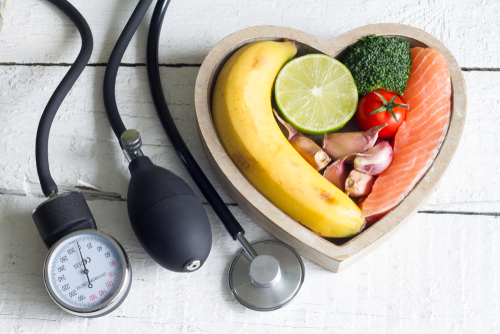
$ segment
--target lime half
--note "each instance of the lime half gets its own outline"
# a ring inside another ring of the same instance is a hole
[[[275,97],[277,105],[285,119],[299,131],[310,134],[321,134],[341,129],[352,117],[357,110],[358,96],[356,84],[349,70],[338,60],[323,54],[310,54],[295,59],[287,63],[278,74],[275,84]]]

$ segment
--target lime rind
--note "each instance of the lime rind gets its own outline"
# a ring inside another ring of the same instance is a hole
[[[334,58],[321,54],[311,54],[290,60],[280,71],[276,80],[274,92],[276,103],[282,115],[288,123],[301,132],[309,134],[322,134],[340,129],[352,118],[357,109],[358,99],[357,87],[351,74],[347,67]]]

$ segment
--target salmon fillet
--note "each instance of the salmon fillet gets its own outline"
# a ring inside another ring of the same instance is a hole
[[[410,49],[412,56],[412,68],[406,90],[402,98],[409,106],[405,120],[398,130],[394,140],[394,152],[392,164],[376,179],[371,192],[360,204],[363,216],[367,218],[367,223],[374,223],[401,202],[428,170],[435,158],[443,141],[447,131],[451,114],[451,83],[449,70],[444,56],[438,51],[428,48],[417,48]]]

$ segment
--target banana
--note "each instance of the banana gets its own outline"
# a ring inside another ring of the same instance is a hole
[[[291,217],[323,237],[348,237],[357,234],[364,225],[365,221],[359,209],[350,198],[319,174],[291,145],[281,131],[273,115],[271,100],[272,88],[277,75],[282,66],[296,54],[297,48],[293,42],[260,41],[248,44],[237,51],[226,63],[219,74],[213,95],[212,109],[214,122],[220,138],[227,152],[239,169],[256,188],[275,205]]]

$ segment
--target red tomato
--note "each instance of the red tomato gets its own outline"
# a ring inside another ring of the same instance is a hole
[[[376,90],[363,96],[359,102],[356,114],[356,119],[358,124],[363,131],[366,131],[375,126],[386,123],[388,125],[381,130],[378,134],[380,138],[389,138],[394,136],[405,118],[407,105],[405,105],[402,99],[394,93],[382,90]]]

